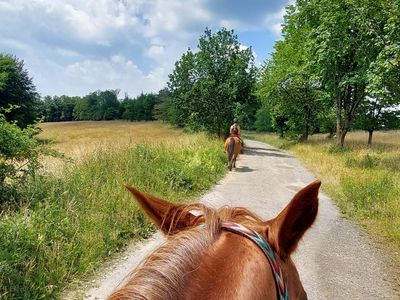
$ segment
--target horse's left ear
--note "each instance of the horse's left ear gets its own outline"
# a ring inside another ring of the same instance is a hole
[[[267,222],[268,237],[282,258],[287,258],[296,248],[299,241],[308,228],[311,226],[316,218],[318,210],[318,194],[321,181],[317,180],[298,191],[291,201],[281,212],[276,218]]]
[[[188,211],[185,211],[183,205],[176,205],[171,203],[167,201],[139,191],[136,189],[127,185],[125,186],[131,193],[136,199],[139,204],[143,210],[153,221],[158,228],[162,230],[164,234],[168,234],[169,235],[174,234],[186,228],[193,226],[197,218]]]

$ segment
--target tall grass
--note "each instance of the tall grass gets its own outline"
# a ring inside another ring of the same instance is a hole
[[[324,190],[329,194],[338,205],[342,212],[348,217],[356,220],[365,226],[373,234],[381,240],[397,254],[395,258],[400,266],[400,209],[400,130],[390,132],[378,132],[374,134],[374,140],[371,146],[366,145],[367,139],[367,134],[360,132],[352,132],[347,136],[344,149],[336,146],[334,142],[321,135],[314,136],[306,143],[295,143],[283,140],[274,135],[248,133],[246,137],[263,141],[281,148],[288,149],[322,180]]]
[[[84,121],[64,122],[44,123],[39,126],[44,131],[37,136],[44,142],[51,144],[54,149],[62,153],[68,158],[72,159],[75,163],[85,160],[87,156],[100,149],[116,148],[125,147],[131,144],[144,143],[170,143],[178,140],[187,144],[187,140],[191,138],[189,135],[185,135],[182,130],[172,128],[160,122],[132,122],[117,120],[115,121]],[[44,163],[46,170],[52,173],[58,174],[64,164],[60,159],[49,158],[45,158]]]
[[[225,172],[225,160],[221,141],[211,140],[202,135],[186,135],[181,139],[176,139],[172,142],[157,144],[153,142],[127,145],[116,148],[104,147],[95,151],[79,164],[66,166],[59,176],[40,176],[27,185],[25,192],[26,198],[22,203],[28,203],[17,212],[2,212],[0,221],[0,299],[42,299],[54,298],[67,283],[90,272],[112,253],[119,250],[130,240],[148,237],[154,229],[141,213],[132,198],[122,185],[128,183],[144,191],[175,202],[188,201],[214,184]]]

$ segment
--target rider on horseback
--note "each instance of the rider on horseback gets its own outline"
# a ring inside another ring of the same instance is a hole
[[[230,137],[235,137],[239,138],[241,146],[241,148],[240,153],[243,154],[243,151],[244,143],[240,135],[240,128],[238,124],[237,125],[237,121],[236,117],[233,121],[233,123],[230,128]]]
[[[238,137],[240,140],[240,128],[238,124],[237,123],[237,119],[235,118],[233,123],[230,128],[230,136],[234,137]]]

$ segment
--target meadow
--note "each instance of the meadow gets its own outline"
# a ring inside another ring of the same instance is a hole
[[[394,260],[395,264],[400,268],[400,136],[400,131],[382,131],[374,133],[373,141],[371,146],[367,145],[368,134],[364,132],[350,132],[347,137],[344,148],[336,146],[334,140],[327,139],[325,135],[313,135],[307,143],[297,143],[278,138],[275,134],[269,134],[247,133],[245,137],[259,140],[289,151],[295,155],[309,170],[322,180],[322,188],[336,203],[345,217],[356,221],[360,224],[370,233],[372,237],[384,246]]]
[[[95,151],[111,148],[114,149],[123,148],[133,144],[144,143],[150,144],[157,143],[172,144],[178,140],[186,144],[190,142],[191,136],[186,134],[181,130],[166,125],[160,122],[138,122],[114,121],[81,121],[77,122],[54,122],[44,123],[40,126],[43,131],[38,135],[39,139],[49,144],[56,150],[65,155],[66,160],[49,157],[44,158],[44,164],[46,171],[53,172],[58,172],[61,166],[68,162],[76,163],[84,160]]]
[[[70,282],[78,280],[94,272],[98,266],[112,254],[121,250],[127,243],[148,237],[154,232],[154,228],[143,216],[123,185],[127,183],[144,191],[175,202],[191,201],[218,181],[226,172],[222,141],[211,138],[203,134],[189,134],[158,122],[136,123],[114,121],[110,122],[79,122],[42,124],[43,131],[40,138],[68,157],[69,161],[46,161],[46,170],[26,184],[20,206],[18,210],[1,211],[0,220],[0,299],[42,299],[55,298]]]

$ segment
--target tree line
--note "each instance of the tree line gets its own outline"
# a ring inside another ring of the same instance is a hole
[[[151,93],[149,94],[142,94],[134,98],[130,98],[127,96],[122,100],[118,99],[119,90],[110,90],[100,91],[101,90],[91,93],[83,97],[59,96],[46,96],[39,103],[37,107],[38,111],[38,115],[43,117],[46,122],[70,121],[81,120],[112,120],[121,119],[133,121],[145,121],[154,120],[153,111],[155,105],[159,103],[159,95]]]
[[[0,55],[0,106],[15,105],[14,109],[4,114],[7,121],[15,121],[23,128],[41,116],[47,121],[100,120],[124,119],[129,120],[160,120],[195,131],[203,130],[220,136],[225,135],[234,118],[238,119],[242,128],[276,132],[284,137],[305,140],[313,133],[326,133],[332,137],[336,135],[338,144],[343,145],[348,130],[361,129],[369,132],[369,144],[374,130],[399,128],[400,80],[400,14],[400,2],[392,1],[356,0],[320,1],[302,0],[288,6],[282,27],[282,39],[276,42],[270,58],[260,67],[255,66],[252,48],[241,45],[233,30],[221,29],[213,33],[208,27],[199,38],[197,48],[193,50],[189,48],[176,63],[164,89],[155,94],[142,94],[135,98],[118,99],[118,90],[96,91],[82,97],[58,96],[40,98],[21,61],[9,55]]]

